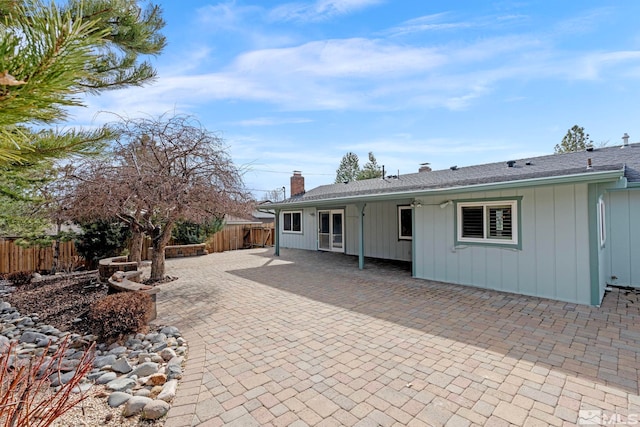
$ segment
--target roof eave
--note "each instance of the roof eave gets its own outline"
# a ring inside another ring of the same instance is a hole
[[[365,194],[350,196],[340,196],[296,202],[276,203],[268,205],[268,209],[280,209],[301,208],[315,206],[325,206],[349,203],[381,201],[435,195],[445,195],[478,191],[502,190],[508,188],[518,188],[545,185],[551,185],[586,182],[593,183],[614,181],[624,177],[624,169],[596,172],[587,172],[580,174],[534,178],[519,180],[440,188],[422,189],[406,191],[400,191],[377,194]]]

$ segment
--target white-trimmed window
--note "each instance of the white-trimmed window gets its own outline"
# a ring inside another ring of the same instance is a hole
[[[283,231],[289,233],[302,233],[302,211],[289,211],[287,212],[283,212]]]
[[[606,241],[606,206],[603,198],[599,198],[598,203],[598,218],[599,240],[600,246],[602,249],[605,245]]]
[[[412,207],[407,205],[408,206],[398,206],[398,240],[412,240],[412,213]]]
[[[518,221],[518,200],[498,200],[494,201],[474,201],[457,203],[457,226],[456,235],[458,243],[476,243],[489,244],[518,245],[519,226]]]

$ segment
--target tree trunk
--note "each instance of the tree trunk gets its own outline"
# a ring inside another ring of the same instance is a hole
[[[152,244],[153,250],[150,277],[150,281],[160,281],[164,278],[165,268],[165,248],[170,240],[173,223],[167,223],[162,231],[160,231],[160,227],[157,227],[152,234]]]
[[[55,225],[57,225],[57,234],[53,243],[53,256],[52,263],[51,274],[56,274],[59,268],[60,250],[60,243],[61,225],[63,225],[59,222]]]
[[[139,263],[138,264],[140,267],[142,260],[142,251],[143,247],[144,235],[141,231],[137,230],[132,230],[132,236],[130,246],[130,261]]]

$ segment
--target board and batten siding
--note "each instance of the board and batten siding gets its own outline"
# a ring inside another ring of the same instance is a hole
[[[414,209],[415,266],[414,273],[416,277],[426,279],[472,286],[585,304],[590,304],[589,223],[588,218],[588,186],[584,184],[568,184],[566,185],[544,186],[501,191],[479,192],[442,196],[421,197],[422,207]],[[455,245],[455,209],[453,203],[443,208],[438,205],[446,200],[485,199],[511,197],[522,196],[520,208],[521,249],[474,245]]]
[[[298,249],[315,250],[317,249],[317,239],[316,208],[306,208],[304,209],[300,209],[284,210],[280,212],[279,224],[280,230],[280,246],[284,248]],[[302,211],[302,233],[292,233],[283,231],[283,213],[292,211]]]
[[[614,285],[640,287],[640,189],[636,190],[622,190],[609,192],[605,201],[607,208],[607,240],[605,244],[608,270],[605,280]]]
[[[411,261],[411,254],[412,244],[411,240],[399,240],[399,234],[398,205],[410,205],[411,199],[388,202],[368,202],[364,211],[364,256],[383,259],[406,261]],[[348,205],[345,210],[346,222],[346,253],[350,255],[359,255],[359,211],[355,205]]]

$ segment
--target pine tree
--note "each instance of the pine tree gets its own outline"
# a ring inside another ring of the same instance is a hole
[[[369,161],[363,166],[357,177],[357,180],[362,180],[376,178],[380,178],[382,175],[382,169],[378,164],[373,152],[369,152],[368,157]]]
[[[340,183],[354,181],[356,180],[360,172],[358,156],[352,152],[348,152],[343,156],[339,167],[336,171],[336,178],[335,183]]]
[[[45,3],[40,0],[18,0],[0,3],[0,112],[0,164],[22,164],[39,161],[44,158],[60,158],[72,153],[93,153],[110,134],[106,128],[90,131],[74,130],[62,132],[41,128],[67,119],[66,107],[83,105],[80,95],[135,85],[141,85],[155,78],[155,71],[147,61],[139,61],[139,55],[159,54],[165,45],[165,39],[159,32],[164,24],[159,7],[151,5],[142,11],[135,0],[71,0],[67,3],[55,2]]]
[[[589,139],[589,134],[585,134],[584,127],[580,127],[576,124],[568,130],[566,135],[563,138],[561,143],[556,145],[554,150],[556,154],[563,153],[581,151],[585,150],[589,146],[593,146],[593,141]]]
[[[166,43],[160,31],[164,24],[159,6],[151,5],[140,9],[136,0],[71,0],[46,3],[42,0],[13,0],[0,2],[0,204],[3,208],[0,214],[0,234],[31,234],[41,232],[47,221],[41,214],[46,203],[38,192],[44,182],[54,176],[52,160],[64,158],[70,155],[96,154],[113,135],[107,127],[94,130],[73,129],[61,131],[51,127],[67,120],[67,107],[84,105],[81,95],[88,93],[96,94],[108,90],[140,85],[154,80],[155,72],[149,62],[140,60],[141,55],[158,55]]]

